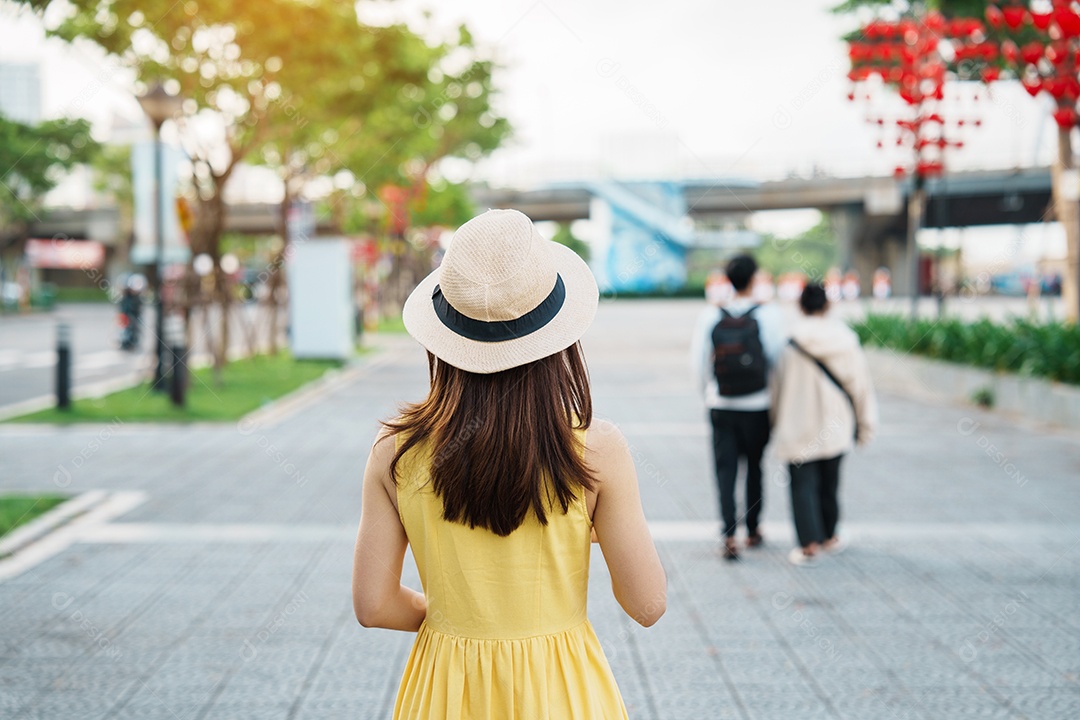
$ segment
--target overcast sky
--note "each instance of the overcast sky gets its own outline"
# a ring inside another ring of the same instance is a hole
[[[407,18],[416,29],[435,36],[465,22],[484,49],[502,65],[495,82],[502,92],[498,105],[517,130],[511,143],[471,172],[498,185],[522,185],[600,175],[641,178],[690,177],[773,177],[817,169],[837,175],[889,174],[903,156],[875,148],[877,129],[866,122],[868,103],[848,101],[846,45],[838,39],[855,21],[828,13],[835,0],[668,0],[662,2],[635,0],[458,0],[436,4],[428,0],[400,0],[363,5],[366,18]],[[123,76],[111,71],[86,50],[73,50],[56,41],[45,41],[36,17],[16,17],[10,5],[0,9],[0,61],[42,62],[45,115],[82,114],[104,126],[115,111],[137,119],[140,113]],[[1056,140],[1046,106],[1012,83],[995,86],[992,96],[953,102],[947,112],[983,123],[963,134],[967,146],[949,159],[950,168],[1008,168],[1050,162]]]
[[[855,25],[852,18],[838,18],[827,11],[837,0],[757,0],[750,2],[703,0],[668,0],[664,2],[536,0],[461,0],[435,5],[432,25],[449,27],[465,21],[505,66],[497,84],[504,92],[502,107],[519,131],[514,144],[484,166],[483,172],[504,183],[528,183],[533,176],[552,177],[608,170],[621,175],[771,175],[808,171],[814,166],[839,174],[886,174],[897,164],[898,155],[876,149],[877,130],[866,124],[867,105],[848,101],[846,45],[838,38]],[[952,158],[952,167],[1009,167],[1033,164],[1037,152],[1048,161],[1054,144],[1045,108],[1018,87],[1001,87],[980,102],[952,103],[955,116],[983,120],[983,127],[963,135],[969,146]],[[424,4],[406,0],[384,6],[392,13]]]

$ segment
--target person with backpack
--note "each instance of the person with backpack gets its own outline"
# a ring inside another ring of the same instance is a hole
[[[746,462],[746,507],[744,515],[748,547],[757,547],[764,541],[758,526],[763,500],[761,460],[770,435],[768,378],[770,369],[786,341],[783,313],[773,304],[756,304],[753,299],[753,279],[759,267],[753,257],[742,253],[730,260],[725,272],[736,296],[722,307],[709,307],[701,315],[692,341],[692,353],[696,377],[709,412],[721,517],[723,522],[723,557],[737,561],[739,554],[736,533],[739,521],[734,498],[740,457]]]
[[[871,441],[877,426],[877,407],[867,361],[856,334],[843,322],[826,316],[829,306],[826,289],[820,284],[807,284],[802,293],[799,303],[805,318],[792,329],[792,337],[780,356],[775,371],[772,386],[774,420],[772,434],[775,455],[788,464],[794,522],[799,545],[789,553],[790,563],[799,566],[813,565],[821,552],[837,552],[844,547],[835,529],[839,519],[838,489],[841,458],[856,445],[864,445]]]

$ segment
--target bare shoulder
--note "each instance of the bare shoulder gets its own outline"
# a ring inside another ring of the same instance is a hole
[[[613,477],[618,477],[622,475],[621,471],[627,463],[632,464],[628,442],[619,427],[611,421],[603,419],[594,419],[586,436],[586,456],[587,460],[601,481]]]
[[[595,417],[586,435],[586,449],[593,453],[604,454],[626,448],[627,442],[619,427],[612,421]]]
[[[396,435],[392,434],[387,428],[381,427],[379,432],[375,439],[368,458],[365,478],[373,482],[378,482],[386,487],[390,482],[390,467],[396,451]]]
[[[385,459],[387,467],[395,452],[396,448],[396,434],[393,434],[386,426],[381,426],[372,446],[371,453],[372,459]]]

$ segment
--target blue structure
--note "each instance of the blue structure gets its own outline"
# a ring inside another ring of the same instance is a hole
[[[597,181],[574,184],[573,188],[584,190],[591,195],[589,220],[600,229],[592,247],[592,268],[603,292],[667,292],[685,287],[687,280],[687,255],[696,248],[731,249],[756,246],[760,240],[757,234],[747,230],[721,231],[698,231],[687,206],[684,182],[656,181],[621,182]]]
[[[686,253],[695,243],[693,224],[689,218],[681,184],[670,182],[650,182],[620,183],[607,181],[583,184],[593,196],[590,216],[592,220],[607,224],[608,243],[594,259],[593,266],[602,290],[609,292],[643,292],[673,290],[684,286],[687,278]]]

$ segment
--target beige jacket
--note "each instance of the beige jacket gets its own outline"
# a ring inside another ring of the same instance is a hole
[[[855,413],[853,417],[852,405],[841,391],[813,361],[789,345],[785,347],[776,365],[771,385],[772,395],[771,411],[773,424],[771,440],[774,451],[783,462],[797,463],[835,457],[852,450],[855,422],[859,428],[859,444],[863,445],[872,440],[878,421],[877,406],[867,362],[856,335],[846,324],[828,317],[812,316],[803,318],[790,334],[802,347],[824,363],[854,398]]]

